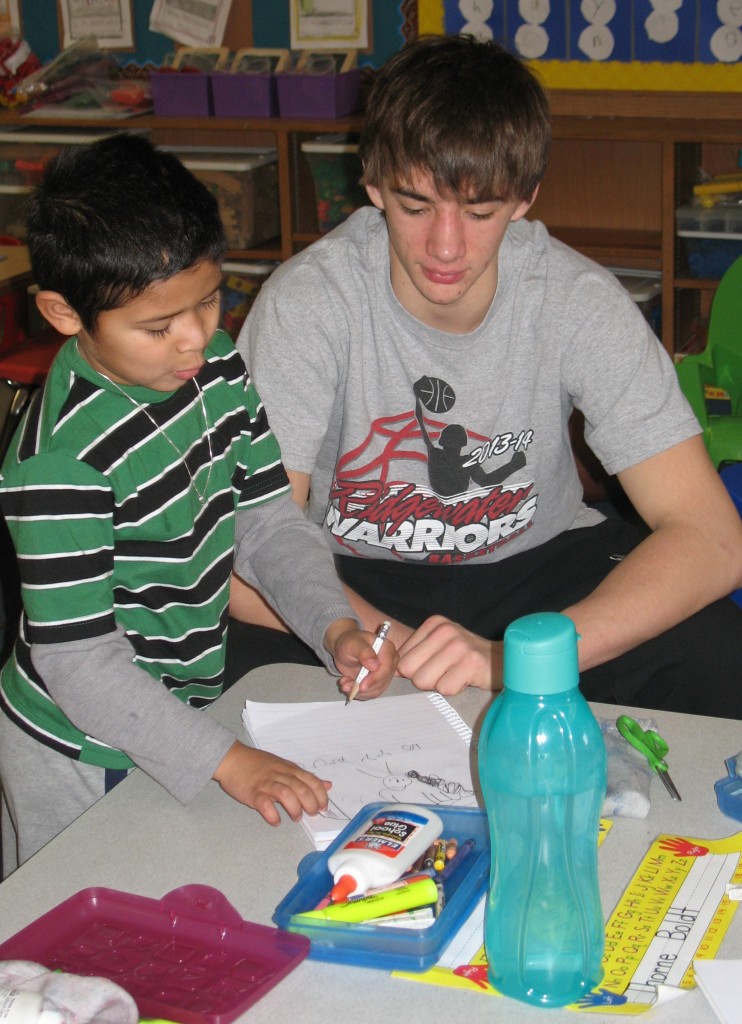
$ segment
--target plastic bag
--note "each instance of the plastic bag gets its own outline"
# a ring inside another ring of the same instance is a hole
[[[41,67],[41,63],[31,50],[29,44],[15,32],[0,37],[0,103],[5,106],[12,106],[20,102],[15,95],[15,89],[22,80],[33,73]]]
[[[124,107],[136,111],[151,107],[151,91],[147,79],[123,80],[120,67],[112,57],[101,52],[95,37],[86,37],[65,50],[50,62],[19,82],[15,90],[17,98],[33,107],[59,105],[75,109],[103,109]]]
[[[647,759],[626,741],[617,730],[615,719],[598,719],[605,740],[607,755],[607,789],[602,814],[606,817],[618,817],[643,818],[647,816],[650,806],[650,786],[654,773]],[[637,719],[639,725],[644,729],[656,729],[658,724],[652,719]]]

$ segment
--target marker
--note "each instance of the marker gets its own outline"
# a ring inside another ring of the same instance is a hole
[[[346,706],[355,699],[359,691],[360,685],[363,680],[368,674],[368,669],[362,666],[358,674],[346,699]],[[378,654],[388,634],[391,627],[390,622],[385,621],[380,628],[372,644],[373,651]]]
[[[437,905],[440,900],[439,888],[431,878],[427,878],[380,893],[343,903],[333,904],[323,908],[312,910],[292,916],[291,921],[297,924],[311,924],[322,920],[350,923],[360,923],[388,915],[430,905]]]
[[[476,845],[474,838],[470,838],[462,843],[453,859],[448,862],[439,876],[442,881],[448,881],[458,870],[471,853]]]

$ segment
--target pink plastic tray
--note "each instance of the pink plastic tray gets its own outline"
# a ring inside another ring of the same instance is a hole
[[[245,921],[220,892],[212,887],[193,884],[174,889],[159,901],[106,888],[90,888],[80,891],[0,945],[0,959],[23,959],[38,962],[50,969],[83,975],[105,977],[117,983],[135,999],[141,1016],[157,1017],[188,1024],[229,1024],[307,957],[311,942],[304,936]]]

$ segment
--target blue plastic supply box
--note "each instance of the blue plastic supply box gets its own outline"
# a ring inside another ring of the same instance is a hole
[[[720,279],[731,265],[742,253],[742,205],[727,205],[719,203],[709,208],[691,204],[680,207],[676,212],[676,230],[684,246],[690,276],[699,278]]]
[[[312,942],[308,958],[371,968],[423,972],[435,965],[449,942],[471,914],[487,889],[490,869],[490,843],[486,812],[473,808],[430,807],[443,821],[443,838],[456,838],[460,845],[469,838],[475,839],[475,848],[446,887],[446,900],[441,914],[429,928],[421,930],[380,926],[370,922],[353,925],[322,920],[300,924],[291,921],[292,916],[315,908],[332,887],[332,878],[327,865],[328,859],[370,815],[390,805],[386,802],[365,805],[325,851],[309,853],[299,864],[297,883],[278,905],[272,919],[279,927],[305,935]]]

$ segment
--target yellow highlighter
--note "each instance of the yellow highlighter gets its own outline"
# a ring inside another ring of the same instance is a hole
[[[372,894],[346,902],[333,904],[291,916],[291,922],[298,925],[312,923],[323,920],[346,923],[361,923],[395,913],[433,904],[438,904],[440,895],[438,887],[432,878],[428,877],[382,892]]]

